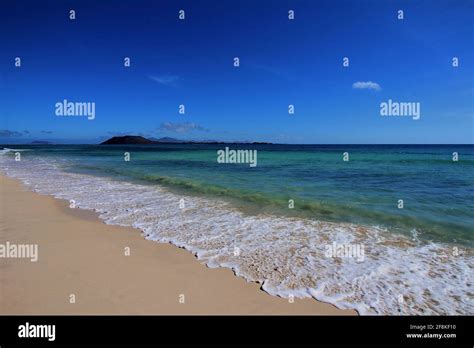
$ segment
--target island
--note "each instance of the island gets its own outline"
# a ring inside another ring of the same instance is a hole
[[[191,141],[181,140],[169,137],[163,137],[158,139],[154,138],[149,139],[142,136],[126,135],[124,136],[115,136],[101,143],[100,145],[137,145],[160,144],[253,144],[268,145],[273,143],[265,142],[226,142],[210,140],[206,141]]]

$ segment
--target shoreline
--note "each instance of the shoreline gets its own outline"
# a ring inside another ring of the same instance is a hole
[[[278,315],[357,315],[356,310],[341,310],[330,304],[308,298],[294,299],[294,303],[289,303],[288,299],[273,296],[262,290],[260,284],[247,281],[228,268],[209,268],[190,252],[174,245],[147,241],[139,229],[105,224],[94,211],[69,208],[68,202],[28,190],[20,181],[0,174],[0,188],[2,195],[0,202],[0,243],[37,244],[39,252],[37,263],[26,259],[0,258],[0,314],[139,314],[240,315],[244,314],[255,315],[263,314]],[[130,256],[125,256],[125,250],[130,247]],[[75,303],[70,303],[72,293],[75,297]]]

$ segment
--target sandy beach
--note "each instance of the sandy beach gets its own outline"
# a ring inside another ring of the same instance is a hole
[[[210,269],[185,250],[169,244],[162,244],[146,240],[137,229],[105,225],[94,212],[70,208],[68,202],[28,191],[20,182],[0,175],[0,244],[38,244],[38,258],[37,263],[25,258],[0,258],[0,314],[226,314],[355,315],[356,311],[340,310],[332,305],[319,302],[313,299],[295,299],[293,304],[286,299],[272,296],[261,290],[259,284],[246,282],[243,278],[236,277],[230,269]],[[131,255],[125,255],[127,247]],[[76,302],[71,304],[72,294]]]

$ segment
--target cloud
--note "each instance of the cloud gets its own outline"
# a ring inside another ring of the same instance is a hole
[[[53,132],[52,131],[42,130],[41,133],[46,134],[52,134]]]
[[[23,133],[17,131],[13,131],[5,129],[0,129],[0,137],[18,137],[23,136]]]
[[[352,88],[355,89],[366,89],[380,91],[381,89],[380,85],[377,83],[369,81],[363,82],[364,81],[360,81],[353,83]]]
[[[155,76],[151,76],[153,75],[148,76],[150,79],[160,84],[167,86],[176,86],[176,85],[180,78],[178,76],[174,75],[166,74],[167,75]]]
[[[254,68],[255,69],[267,72],[268,73],[278,76],[282,75],[281,74],[281,71],[268,65],[262,64],[260,64],[248,63],[249,66]]]
[[[189,122],[181,123],[164,122],[160,126],[160,130],[168,131],[176,133],[188,133],[192,131],[201,131],[208,132],[209,130],[197,124]]]
[[[109,134],[107,135],[116,136],[122,136],[134,134],[136,132],[129,132],[113,131],[109,131],[105,133]]]

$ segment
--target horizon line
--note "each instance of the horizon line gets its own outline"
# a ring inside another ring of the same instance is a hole
[[[137,145],[142,146],[149,146],[165,144],[168,145],[173,144],[177,145],[190,144],[206,144],[210,145],[215,144],[236,144],[259,145],[282,145],[305,146],[310,146],[314,145],[323,146],[333,145],[340,146],[348,146],[359,145],[365,146],[369,145],[376,146],[385,146],[389,145],[398,146],[425,146],[429,145],[436,146],[474,146],[474,143],[277,143],[262,141],[189,141],[180,141],[176,142],[158,142],[150,144],[113,144],[91,143],[48,143],[44,144],[38,143],[0,143],[1,146],[22,145],[42,146],[71,145],[88,145],[92,146],[96,145],[117,146],[133,146]]]

